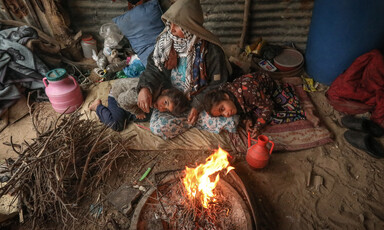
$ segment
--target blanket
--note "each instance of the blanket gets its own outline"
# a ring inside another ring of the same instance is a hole
[[[193,128],[182,134],[170,140],[164,140],[160,137],[153,134],[148,130],[149,122],[145,123],[132,123],[124,130],[119,133],[127,138],[132,137],[129,144],[130,148],[136,150],[172,150],[176,149],[185,150],[208,150],[217,149],[219,146],[229,152],[241,153],[245,153],[247,148],[247,141],[240,138],[238,142],[234,142],[233,136],[227,132],[222,132],[218,134],[211,133]],[[285,124],[279,124],[268,127],[263,134],[267,135],[270,139],[274,141],[276,150],[285,151],[291,151],[310,148],[332,142],[332,133],[326,127],[321,124],[314,124],[313,120],[302,120]],[[109,91],[114,81],[108,81],[95,84],[86,92],[87,95],[84,104],[80,110],[85,118],[94,119],[98,119],[96,114],[88,109],[89,105],[96,99],[101,99],[103,104],[107,106],[107,99]],[[296,87],[298,96],[302,102],[303,110],[314,109],[314,106],[307,94],[300,85]]]
[[[384,59],[382,54],[379,50],[375,49],[358,57],[345,72],[341,74],[334,80],[326,94],[330,104],[338,111],[349,114],[359,114],[367,112],[371,112],[371,119],[384,128]]]
[[[48,70],[47,66],[33,53],[25,46],[30,39],[38,39],[37,33],[33,28],[25,26],[7,29],[0,31],[0,117],[7,108],[16,102],[22,96],[15,84],[17,83],[21,83],[23,87],[32,89],[43,88],[42,79]]]

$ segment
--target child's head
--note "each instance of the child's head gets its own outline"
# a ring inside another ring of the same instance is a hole
[[[216,89],[209,92],[205,95],[204,102],[204,107],[207,113],[212,116],[216,117],[220,116],[229,117],[233,116],[237,114],[237,110],[236,106],[234,102],[226,92],[222,90],[221,90]]]
[[[171,89],[164,89],[156,100],[153,106],[161,112],[169,112],[176,116],[179,116],[189,109],[190,103],[186,96],[180,91],[178,89],[174,88],[169,88]]]

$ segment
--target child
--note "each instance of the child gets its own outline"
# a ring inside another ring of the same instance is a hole
[[[251,132],[251,137],[256,137],[267,124],[273,120],[277,123],[289,122],[300,119],[305,119],[304,113],[300,106],[297,98],[294,94],[293,90],[289,85],[282,90],[280,84],[272,79],[265,73],[255,73],[244,75],[234,80],[233,82],[225,84],[218,89],[212,91],[206,94],[204,102],[204,109],[212,116],[219,116],[230,117],[236,114],[239,114],[245,126],[246,131]]]
[[[110,94],[108,97],[108,107],[103,106],[100,99],[95,100],[89,107],[91,111],[95,111],[101,122],[109,126],[116,131],[120,131],[124,129],[126,123],[132,121],[145,121],[149,119],[150,114],[146,115],[137,105],[137,91],[136,87],[139,80],[138,78],[124,78],[116,81],[112,87]],[[178,117],[189,109],[189,101],[183,93],[175,88],[171,87],[160,86],[153,94],[153,107],[157,109],[161,112],[169,112]]]

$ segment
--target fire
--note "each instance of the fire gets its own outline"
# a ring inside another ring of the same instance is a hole
[[[185,171],[186,175],[183,181],[184,186],[190,199],[200,198],[202,204],[204,208],[208,208],[208,204],[212,199],[214,201],[215,196],[213,192],[220,178],[218,173],[212,183],[210,176],[224,169],[227,169],[227,173],[235,167],[230,166],[227,157],[228,153],[219,147],[220,148],[207,158],[205,164],[201,164],[195,168],[190,168],[186,167]]]

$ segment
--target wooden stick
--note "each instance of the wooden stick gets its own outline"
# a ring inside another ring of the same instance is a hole
[[[90,161],[92,157],[94,152],[95,152],[96,147],[99,143],[99,141],[102,136],[102,135],[106,129],[106,127],[98,136],[88,155],[82,174],[81,179],[77,193],[77,204],[82,196],[84,183],[88,169]]]
[[[250,10],[251,0],[245,0],[244,7],[243,24],[242,31],[240,39],[239,47],[242,48],[244,48],[245,41],[247,33],[248,25]]]

